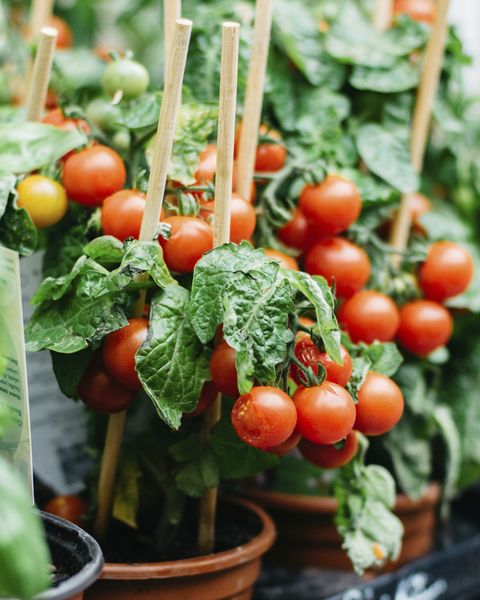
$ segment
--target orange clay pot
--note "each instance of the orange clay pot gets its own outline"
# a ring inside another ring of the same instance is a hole
[[[210,555],[169,562],[130,564],[120,564],[106,563],[99,581],[85,593],[85,600],[175,600],[249,600],[252,595],[252,587],[259,575],[262,555],[270,549],[275,539],[275,527],[270,517],[260,508],[250,502],[243,500],[234,500],[235,503],[255,513],[262,523],[261,531],[257,536],[244,545],[222,552]]]
[[[277,542],[267,557],[268,561],[293,567],[316,567],[351,570],[351,563],[341,546],[342,540],[333,521],[338,504],[334,498],[287,494],[255,489],[249,489],[248,496],[267,510],[274,520],[277,527],[278,535]],[[440,486],[435,483],[429,485],[420,501],[413,501],[404,495],[398,495],[394,513],[402,520],[405,530],[401,555],[395,563],[387,566],[387,570],[393,570],[429,552],[433,546],[437,507],[440,500]]]

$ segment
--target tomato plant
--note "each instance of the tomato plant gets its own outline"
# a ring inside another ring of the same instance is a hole
[[[113,149],[103,145],[96,145],[69,156],[65,162],[62,178],[63,185],[69,198],[81,204],[93,207],[101,205],[104,199],[123,188],[126,180],[126,170],[122,159]]]
[[[265,386],[252,387],[249,393],[241,395],[236,401],[232,411],[232,423],[239,437],[246,443],[259,449],[268,449],[284,443],[293,433],[297,419],[297,413],[294,402],[287,394],[276,388]]]

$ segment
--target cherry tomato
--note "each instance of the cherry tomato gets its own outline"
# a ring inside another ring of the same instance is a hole
[[[297,423],[297,431],[311,442],[318,444],[334,444],[345,438],[349,434],[353,427],[356,411],[354,402],[349,393],[342,387],[334,383],[326,381],[320,385],[308,388],[300,386],[293,398],[297,411],[298,418]]]
[[[268,452],[275,454],[278,456],[284,456],[297,447],[299,443],[302,438],[298,432],[294,431],[289,438],[282,443],[276,446],[267,449]]]
[[[299,268],[298,263],[296,259],[280,251],[273,249],[267,248],[263,250],[267,256],[276,260],[279,262],[280,266],[286,269],[290,269],[298,272]]]
[[[367,253],[361,248],[340,237],[329,237],[320,241],[309,250],[305,259],[305,270],[312,275],[322,275],[331,286],[335,282],[337,295],[341,297],[349,297],[363,288],[370,278],[371,265]]]
[[[99,128],[105,131],[109,131],[114,128],[120,115],[120,111],[118,106],[114,105],[109,101],[103,98],[96,98],[88,104],[86,110],[87,118]]]
[[[352,374],[352,361],[350,355],[343,345],[341,347],[341,356],[344,364],[339,365],[332,360],[326,352],[321,352],[311,339],[309,335],[307,334],[296,341],[294,353],[297,359],[306,366],[311,368],[316,376],[318,373],[318,365],[319,363],[325,368],[327,380],[344,387],[348,382]],[[293,363],[290,372],[292,378],[298,384],[304,384],[300,368]]]
[[[57,30],[58,34],[56,45],[56,49],[64,49],[71,48],[73,43],[73,36],[72,31],[68,24],[64,20],[57,16],[52,16],[48,21],[48,26],[53,28]]]
[[[239,397],[234,404],[231,415],[233,425],[238,436],[246,443],[254,447],[265,450],[280,445],[290,437],[294,431],[297,419],[297,411],[291,398],[283,391],[274,387],[262,386],[252,387],[250,392]]]
[[[317,185],[306,185],[301,192],[299,205],[306,218],[316,226],[318,234],[335,235],[349,228],[357,219],[361,212],[362,202],[361,196],[356,186],[345,178],[335,175],[328,175],[324,181]]]
[[[138,350],[146,339],[148,334],[148,320],[141,318],[133,318],[128,320],[128,325],[107,335],[104,342],[102,351],[104,363],[106,368],[110,374],[126,387],[133,390],[140,390],[142,386],[137,374],[135,367],[135,356]]]
[[[321,468],[330,469],[339,468],[349,463],[357,453],[358,449],[358,438],[356,432],[352,431],[347,435],[344,446],[340,449],[336,449],[334,445],[321,445],[315,444],[303,438],[298,446],[302,456],[311,463]]]
[[[111,235],[122,241],[130,237],[138,239],[140,232],[145,206],[145,195],[137,190],[126,189],[115,193],[105,199],[102,207],[101,220],[103,233],[106,235]],[[164,214],[162,209],[160,220],[163,220]]]
[[[287,156],[287,149],[280,143],[262,143],[257,146],[255,165],[255,171],[262,172],[273,172],[281,170],[285,164]],[[280,142],[281,137],[278,131],[270,129],[263,124],[260,128],[260,135],[268,136]]]
[[[432,206],[431,201],[424,195],[420,193],[414,193],[408,195],[408,200],[410,207],[412,222],[414,228],[418,233],[425,234],[425,230],[420,221],[421,217],[425,214],[431,210]]]
[[[92,207],[100,206],[105,198],[122,189],[126,180],[126,170],[122,159],[113,149],[103,145],[96,145],[69,156],[65,162],[62,179],[69,198],[81,204]]]
[[[212,381],[217,389],[222,393],[232,398],[238,398],[239,392],[237,382],[237,374],[235,362],[235,351],[226,341],[222,341],[215,349],[210,359],[210,370]]]
[[[379,292],[367,290],[359,292],[346,301],[340,308],[338,315],[342,328],[347,331],[351,339],[355,343],[361,342],[370,343],[374,341],[387,342],[393,340],[397,331],[400,321],[399,312],[394,302],[387,296]]]
[[[43,510],[51,514],[64,519],[78,526],[83,527],[85,524],[85,520],[88,510],[87,502],[75,495],[62,495],[53,498],[44,505]]]
[[[416,300],[403,306],[400,311],[400,325],[397,334],[397,338],[403,347],[411,352],[420,356],[426,356],[449,341],[453,331],[453,320],[448,310],[438,303],[428,300]]]
[[[441,302],[453,296],[463,293],[468,287],[473,277],[474,265],[471,255],[462,247],[452,242],[443,241],[434,243],[429,248],[427,259],[420,268],[419,275],[419,284],[425,296],[429,299]]]
[[[287,246],[300,250],[304,250],[306,248],[306,244],[309,227],[308,221],[305,216],[299,208],[297,208],[291,220],[278,230],[277,234],[279,239]]]
[[[213,382],[206,382],[203,387],[201,393],[197,406],[194,410],[188,413],[184,413],[184,417],[191,418],[196,417],[202,415],[212,406],[216,399],[218,391]]]
[[[402,416],[404,409],[404,399],[401,390],[393,380],[384,375],[370,371],[360,389],[358,395],[358,402],[356,407],[357,413],[355,424],[355,429],[369,436],[374,436],[381,435],[391,430],[398,422]]]
[[[66,117],[61,108],[54,108],[46,113],[42,120],[43,123],[53,125],[65,130],[74,130],[79,129],[87,134],[91,134],[91,129],[87,122],[83,119],[75,119]]]
[[[232,194],[231,208],[230,231],[230,241],[237,244],[244,240],[249,240],[253,234],[256,224],[256,215],[255,210],[252,204],[240,198],[237,194]],[[213,216],[215,205],[215,200],[203,202],[200,214],[213,222]]]
[[[201,257],[213,247],[213,234],[211,228],[202,220],[194,217],[182,216],[173,216],[165,219],[164,222],[170,224],[171,228],[171,237],[167,240],[159,237],[159,241],[163,249],[165,262],[169,268],[173,271],[181,273],[188,273],[193,271],[196,264]]]
[[[77,392],[80,399],[90,408],[95,411],[100,413],[111,414],[125,410],[132,404],[135,398],[135,393],[131,390],[125,387],[107,371],[100,356],[95,356],[87,367],[78,385]]]
[[[394,15],[404,14],[408,14],[413,20],[429,24],[433,24],[436,16],[436,8],[434,0],[395,0],[394,9]]]
[[[149,82],[149,73],[143,65],[130,59],[121,59],[110,62],[105,68],[101,81],[103,90],[107,95],[114,96],[117,91],[122,91],[124,99],[129,100],[134,99],[140,96],[147,90]]]
[[[43,228],[48,227],[57,223],[65,216],[68,208],[68,202],[65,190],[59,183],[52,179],[41,175],[32,175],[27,177],[17,185],[18,197],[18,206],[27,210],[34,224],[39,228]]]

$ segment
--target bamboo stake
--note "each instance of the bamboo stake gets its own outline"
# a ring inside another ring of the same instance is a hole
[[[173,41],[176,21],[181,18],[181,0],[164,0],[163,5],[164,31],[164,71],[165,69],[164,78],[165,82],[167,79],[167,70],[169,62],[169,57]]]
[[[30,16],[30,21],[29,35],[32,40],[37,38],[42,28],[48,24],[52,16],[54,0],[34,0],[32,4]]]
[[[230,225],[232,190],[235,129],[238,68],[239,25],[235,23],[223,23],[218,129],[217,146],[217,164],[215,188],[214,241],[214,248],[230,241]],[[217,488],[211,488],[205,491],[201,499],[199,533],[199,552],[204,555],[213,552],[215,533],[215,520],[217,500]],[[213,427],[221,418],[221,395],[218,394],[214,404],[206,413],[204,423],[204,435],[207,440]]]
[[[27,121],[39,121],[42,115],[45,105],[56,43],[58,35],[57,29],[49,27],[43,27],[40,32],[40,36],[33,69],[26,105],[26,117]]]
[[[437,0],[437,13],[425,54],[422,73],[417,95],[412,124],[411,144],[412,164],[419,174],[422,171],[431,117],[441,72],[441,68],[448,29],[448,13],[450,0]],[[412,220],[410,194],[405,194],[402,198],[400,207],[393,224],[390,239],[390,245],[401,252],[407,247]],[[400,255],[394,255],[393,259],[396,265],[400,263]]]
[[[179,18],[176,22],[168,72],[169,76],[166,84],[159,118],[152,163],[147,190],[145,207],[139,239],[145,242],[154,239],[158,228],[171,153],[173,146],[177,116],[180,105],[181,92],[192,25],[191,21]],[[126,411],[110,415],[102,459],[98,487],[98,509],[94,526],[95,535],[100,538],[104,538],[107,531],[113,500],[115,479],[126,416]],[[145,302],[145,295],[141,294],[135,308],[135,316],[142,316]]]
[[[250,201],[259,131],[269,47],[272,17],[272,0],[256,0],[256,13],[251,58],[249,67],[243,117],[239,145],[237,165],[237,192],[244,199]]]
[[[392,21],[393,4],[393,0],[375,0],[375,3],[373,15],[373,24],[376,29],[380,31],[385,31],[389,29],[391,25]]]

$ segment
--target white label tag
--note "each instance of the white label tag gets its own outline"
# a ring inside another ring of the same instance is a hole
[[[5,437],[0,438],[0,454],[16,467],[25,480],[33,498],[33,480],[30,423],[27,378],[20,278],[19,257],[17,253],[5,248],[0,247],[0,403],[6,405],[11,418]]]

